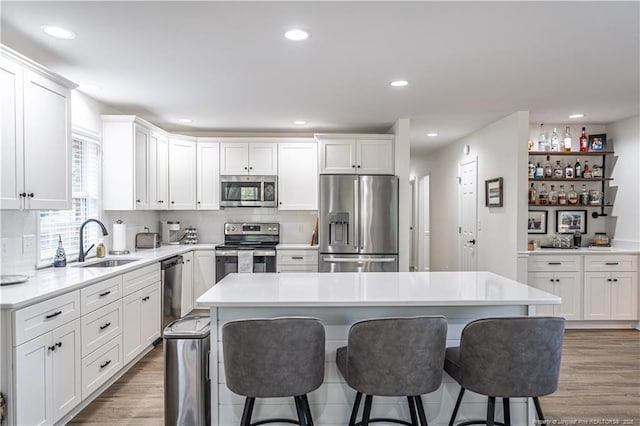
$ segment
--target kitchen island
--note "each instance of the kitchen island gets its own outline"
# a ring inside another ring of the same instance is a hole
[[[473,319],[492,316],[535,315],[535,305],[553,305],[562,302],[559,297],[504,277],[488,272],[401,272],[397,273],[311,273],[289,274],[230,274],[198,299],[199,303],[210,308],[211,322],[211,338],[212,424],[225,425],[239,424],[245,399],[226,389],[222,356],[221,326],[226,322],[234,319],[263,318],[296,315],[318,317],[324,323],[326,331],[326,354],[325,379],[321,388],[308,395],[316,425],[342,425],[347,424],[355,394],[338,372],[335,362],[336,348],[346,345],[349,326],[360,319],[383,317],[425,315],[444,315],[448,322],[447,346],[458,345],[462,328]],[[448,423],[459,388],[455,382],[445,374],[442,385],[436,392],[423,396],[429,425],[444,425]],[[256,400],[255,420],[266,417],[295,417],[293,405],[288,398]],[[373,406],[372,417],[409,417],[405,398],[377,398]],[[481,418],[485,415],[486,398],[467,391],[457,419]],[[529,400],[512,398],[511,417],[514,425],[533,424],[534,409]],[[500,419],[502,406],[498,404],[496,416]]]

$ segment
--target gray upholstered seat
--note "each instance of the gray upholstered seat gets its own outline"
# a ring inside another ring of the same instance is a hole
[[[504,317],[475,320],[466,325],[463,330],[459,347],[446,348],[445,371],[460,384],[461,388],[449,425],[453,425],[464,393],[466,389],[489,397],[488,402],[486,424],[494,425],[495,397],[503,397],[504,424],[510,424],[509,397],[533,397],[539,420],[544,422],[544,417],[538,400],[539,396],[551,394],[557,389],[564,331],[564,319],[555,317]],[[462,425],[486,423],[482,421],[465,421]]]
[[[325,330],[319,319],[302,317],[284,317],[271,319],[253,319],[228,322],[222,328],[224,367],[227,387],[233,392],[246,397],[241,426],[250,426],[255,398],[294,397],[298,420],[282,419],[263,420],[257,423],[282,422],[313,426],[313,422],[306,394],[318,388],[322,384],[324,375],[324,362]]]
[[[336,361],[339,370],[350,386],[357,391],[356,397],[349,424],[354,426],[362,394],[366,395],[362,421],[362,425],[366,425],[370,422],[381,421],[412,425],[418,425],[418,417],[423,425],[427,424],[426,417],[420,395],[436,391],[441,384],[446,342],[447,324],[443,316],[419,316],[421,317],[372,319],[355,323],[350,329],[348,339],[348,346],[339,348],[336,354]],[[411,422],[394,419],[370,419],[372,400],[373,395],[380,396],[407,396]]]

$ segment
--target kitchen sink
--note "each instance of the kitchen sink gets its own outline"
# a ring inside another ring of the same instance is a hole
[[[111,260],[106,260],[93,263],[78,265],[78,267],[85,268],[105,268],[121,266],[138,260],[140,259],[109,259]]]

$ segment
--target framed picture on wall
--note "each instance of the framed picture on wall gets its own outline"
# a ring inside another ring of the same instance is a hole
[[[528,234],[547,234],[547,210],[528,210]]]
[[[485,181],[486,207],[503,207],[503,178],[501,177]]]
[[[588,140],[588,151],[592,152],[596,152],[605,151],[606,147],[606,134],[598,134],[596,135],[589,135]]]
[[[587,227],[587,210],[558,210],[556,213],[556,232],[565,234],[568,233],[574,233],[578,231],[583,234],[586,233]]]

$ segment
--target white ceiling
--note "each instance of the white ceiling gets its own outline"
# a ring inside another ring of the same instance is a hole
[[[2,1],[2,42],[77,83],[95,83],[103,88],[91,96],[125,113],[136,114],[165,129],[174,131],[343,132],[386,132],[398,118],[411,118],[412,151],[433,149],[518,110],[530,110],[532,122],[570,123],[569,113],[582,112],[588,114],[580,123],[606,123],[638,114],[640,99],[640,8],[638,2],[210,2],[51,2]],[[56,40],[39,30],[44,23],[65,26],[78,33],[74,40]],[[311,38],[297,44],[283,38],[285,30],[298,26],[310,30]],[[407,79],[408,87],[394,89],[387,84],[394,79]],[[183,116],[195,120],[189,126],[176,123]],[[290,123],[298,118],[309,121],[303,128]],[[427,138],[429,131],[438,131],[439,137]]]

